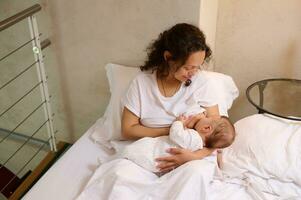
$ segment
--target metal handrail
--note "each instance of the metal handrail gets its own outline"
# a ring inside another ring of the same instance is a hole
[[[0,58],[0,62],[1,61],[8,57],[22,48],[33,41],[35,38],[34,38],[30,40],[21,45],[15,49],[4,56]]]
[[[0,114],[0,118],[26,97],[32,94],[37,87],[39,87],[41,95],[42,101],[33,111],[26,115],[24,119],[15,126],[12,130],[0,129],[4,133],[0,140],[0,144],[9,137],[12,139],[16,139],[15,135],[20,139],[24,140],[21,145],[16,148],[12,154],[6,159],[4,163],[0,164],[0,169],[16,158],[16,155],[32,142],[41,144],[41,146],[12,178],[6,182],[6,185],[0,189],[0,193],[7,189],[7,188],[19,175],[45,146],[49,145],[50,149],[53,151],[57,151],[56,145],[55,136],[58,131],[54,131],[53,124],[53,118],[54,114],[51,113],[50,98],[47,83],[47,77],[45,71],[43,59],[44,59],[42,51],[51,44],[51,41],[47,38],[41,42],[41,34],[38,29],[35,13],[36,13],[43,8],[38,3],[12,16],[0,21],[0,32],[7,29],[12,26],[27,18],[29,27],[31,39],[22,44],[20,44],[11,51],[6,53],[6,55],[1,55],[0,62],[4,61],[5,59],[24,48],[31,43],[35,62],[28,66],[16,75],[8,80],[4,85],[0,86],[0,90],[12,83],[18,78],[20,78],[36,64],[38,79],[38,83],[25,94],[2,112]],[[36,127],[30,135],[17,133],[14,131],[27,121],[36,112],[43,107],[45,120],[44,123]],[[48,136],[46,141],[41,140],[39,136],[43,127],[46,127]]]
[[[51,41],[48,39],[46,39],[42,41],[41,44],[41,48],[42,50],[47,47],[51,44]]]
[[[28,119],[41,107],[42,107],[45,102],[45,101],[43,102],[38,106],[29,114],[15,127],[12,131],[0,140],[0,144],[1,143],[12,134],[13,134],[15,130],[19,127]],[[49,121],[49,119],[46,120]]]
[[[41,81],[39,82],[33,87],[28,91],[20,98],[15,102],[11,105],[5,110],[0,114],[0,118],[1,117],[12,108],[23,99],[29,94],[42,83]]]
[[[29,136],[21,133],[19,133],[15,131],[14,132],[10,137],[17,141],[18,141],[27,140],[25,139],[29,138]],[[45,142],[47,145],[47,141],[43,140],[44,139],[35,138],[31,138],[32,145],[44,144]],[[10,133],[11,131],[7,129],[0,128],[0,137],[3,137],[7,135],[7,133]]]
[[[19,73],[4,84],[1,86],[0,85],[0,90],[1,90],[11,83],[19,77],[25,73],[30,69],[38,62],[40,61],[36,61],[30,65],[23,70]]]
[[[31,137],[32,139],[38,131],[41,130],[42,127],[46,124],[48,120],[46,121],[37,129],[33,132],[31,136],[28,137],[24,143],[20,146],[19,147],[15,152],[11,155],[10,156],[4,163],[1,163],[0,169],[6,165],[19,151],[19,150],[27,144],[30,139],[31,141]]]
[[[18,177],[19,173],[22,172],[22,171],[34,158],[44,147],[46,144],[45,142],[44,144],[40,146],[40,147],[35,153],[25,164],[22,168],[18,170],[18,171],[8,183],[2,188],[0,192],[4,191],[11,182]],[[48,141],[49,141],[53,138],[48,138],[47,142]]]
[[[13,25],[26,18],[28,18],[31,40],[13,50],[3,57],[0,60],[1,61],[8,57],[22,48],[31,42],[32,43],[35,60],[35,63],[37,67],[37,71],[40,84],[40,90],[43,103],[43,107],[44,111],[45,119],[47,119],[47,129],[48,135],[52,135],[52,141],[50,144],[51,150],[56,151],[56,148],[53,125],[53,114],[51,113],[51,109],[49,101],[50,96],[48,90],[47,83],[47,76],[45,75],[45,71],[43,61],[44,56],[41,54],[42,50],[49,46],[52,42],[48,39],[43,40],[45,41],[40,42],[40,37],[41,35],[38,30],[37,23],[36,19],[34,15],[37,12],[41,10],[41,5],[37,4],[33,6],[20,12],[15,15],[4,20],[0,22],[0,31],[1,31]],[[32,67],[34,65],[31,65],[16,76],[0,87],[0,90],[6,86]],[[17,103],[23,99],[23,97],[20,99],[7,109],[4,112],[0,113],[0,117],[2,116],[9,110]],[[0,143],[9,136],[14,134],[14,129],[12,132],[0,140]],[[20,125],[19,124],[16,128]]]
[[[22,20],[28,17],[33,15],[35,13],[41,10],[41,6],[38,4],[36,4],[32,6],[10,17],[0,22],[0,31],[2,31],[8,28]]]

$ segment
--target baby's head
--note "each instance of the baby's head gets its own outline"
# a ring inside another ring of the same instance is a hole
[[[228,117],[223,116],[220,118],[204,118],[199,120],[195,126],[195,128],[200,134],[204,136],[205,141],[204,142],[206,147],[211,148],[225,148],[231,145],[233,142],[235,138],[235,129],[233,125],[230,121]]]

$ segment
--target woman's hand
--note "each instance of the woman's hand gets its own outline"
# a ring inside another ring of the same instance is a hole
[[[186,149],[178,148],[171,148],[166,151],[171,154],[171,156],[161,157],[156,159],[156,160],[158,163],[157,168],[162,172],[168,172],[189,161],[193,160],[198,159],[196,153]]]
[[[212,153],[215,149],[212,149],[204,148],[197,151],[193,152],[189,150],[180,148],[171,148],[166,151],[171,154],[171,156],[161,157],[156,159],[156,160],[159,164],[158,163],[157,168],[162,172],[168,172],[176,168],[185,163],[193,160],[202,159],[207,156],[211,155]]]

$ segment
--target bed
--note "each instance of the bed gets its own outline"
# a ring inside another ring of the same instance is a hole
[[[207,191],[209,200],[247,200],[251,199],[260,200],[264,200],[301,199],[301,124],[273,117],[268,115],[256,114],[240,120],[235,124],[237,135],[235,142],[228,148],[224,150],[223,157],[223,171],[217,176],[215,176]],[[110,86],[111,96],[110,102],[104,116],[97,121],[42,177],[27,193],[23,198],[30,200],[74,199],[84,191],[88,182],[92,178],[96,178],[94,172],[113,155],[115,151],[120,151],[127,142],[120,141],[120,135],[116,134],[120,131],[120,113],[121,113],[119,101],[131,79],[136,75],[137,69],[111,64],[106,67]],[[220,98],[225,102],[224,107],[227,109],[231,107],[233,100],[237,97],[236,88],[231,87],[231,80],[218,74],[213,76],[224,83],[222,85],[227,87],[220,90],[227,90],[226,95],[221,94]],[[119,74],[124,74],[123,78],[117,78]]]
[[[75,199],[80,193],[84,189],[85,185],[93,174],[94,170],[99,166],[102,160],[113,152],[108,152],[98,144],[93,142],[90,136],[92,132],[92,127],[55,163],[23,198],[30,200],[36,200],[40,199],[47,200],[52,200],[54,199],[61,200]],[[225,199],[235,199],[252,199],[246,192],[244,187],[238,184],[225,184],[221,187],[222,182],[216,180],[213,185],[212,189],[213,199],[217,199],[222,200],[221,195]]]

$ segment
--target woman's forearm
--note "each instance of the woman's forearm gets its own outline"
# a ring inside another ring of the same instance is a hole
[[[140,124],[140,119],[135,114],[130,111],[125,107],[123,112],[122,121],[122,136],[126,139],[134,139],[132,140],[138,139],[144,137],[155,137],[169,134],[169,127],[159,128],[152,128],[146,127]]]
[[[202,159],[210,155],[214,152],[215,149],[204,148],[202,149],[201,149],[197,151],[194,152],[194,153],[196,157],[196,159]]]
[[[207,117],[218,117],[219,119],[220,115],[219,110],[219,106],[217,105],[213,105],[215,106],[207,107],[205,108],[207,113]]]
[[[125,138],[126,139],[131,139],[133,140],[138,139],[144,137],[156,137],[166,135],[170,134],[169,133],[169,127],[157,128],[150,128],[143,126],[139,124],[135,124],[137,125],[133,125],[125,130],[123,130],[123,135]]]

